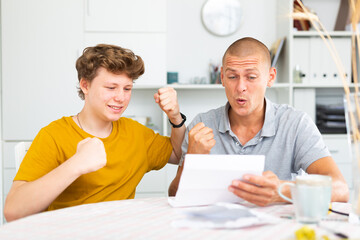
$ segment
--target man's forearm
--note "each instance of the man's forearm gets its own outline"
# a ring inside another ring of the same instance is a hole
[[[171,196],[175,196],[177,192],[179,183],[183,169],[183,165],[181,166],[179,166],[177,172],[176,176],[171,183],[168,190],[168,195]]]
[[[333,178],[332,185],[332,194],[331,201],[334,202],[348,202],[349,198],[349,189],[345,181],[334,179]]]

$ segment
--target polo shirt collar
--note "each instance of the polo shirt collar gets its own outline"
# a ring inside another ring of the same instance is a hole
[[[266,107],[264,124],[262,129],[261,132],[261,136],[266,137],[274,136],[275,134],[275,123],[274,125],[275,117],[275,109],[274,105],[270,100],[265,97],[265,107]],[[223,105],[223,111],[222,109],[219,124],[219,132],[224,133],[228,131],[230,132],[230,125],[228,113],[230,106],[229,102],[228,101],[224,107]]]
[[[228,131],[230,131],[230,124],[228,115],[228,111],[230,107],[230,105],[228,101],[225,106],[222,107],[222,109],[219,124],[219,132],[224,133]]]
[[[265,97],[265,101],[266,107],[264,124],[261,131],[261,136],[264,137],[270,137],[275,135],[275,109],[274,105],[270,100]]]

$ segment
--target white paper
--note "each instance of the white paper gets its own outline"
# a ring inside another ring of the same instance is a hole
[[[169,204],[174,207],[182,207],[208,205],[219,202],[229,202],[238,203],[243,201],[242,199],[236,196],[228,190],[228,188],[233,180],[242,179],[243,174],[248,174],[261,175],[264,169],[265,156],[261,155],[219,155],[197,154],[188,154],[185,156],[184,167],[177,191],[176,197],[168,199]]]
[[[185,217],[185,218],[175,220],[171,223],[173,227],[180,228],[206,228],[225,229],[227,228],[232,229],[268,224],[274,224],[279,222],[280,218],[264,213],[251,209],[245,207],[237,204],[225,203],[218,203],[211,206],[201,207],[187,208],[181,212]]]

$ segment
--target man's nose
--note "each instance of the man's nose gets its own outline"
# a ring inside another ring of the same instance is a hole
[[[243,92],[247,90],[247,87],[245,81],[241,80],[238,81],[237,89],[239,92]]]

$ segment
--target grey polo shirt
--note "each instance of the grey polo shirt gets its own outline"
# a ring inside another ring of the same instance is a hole
[[[211,150],[210,154],[229,154],[252,155],[265,155],[265,171],[269,170],[273,172],[282,180],[292,180],[301,170],[306,171],[309,165],[319,159],[330,155],[329,151],[323,141],[321,134],[312,120],[306,113],[299,111],[288,105],[282,104],[275,104],[266,98],[266,108],[264,125],[254,138],[249,141],[243,146],[231,129],[228,116],[229,102],[224,106],[197,115],[186,129],[185,138],[182,145],[182,153],[181,164],[187,151],[188,143],[188,133],[197,123],[202,122],[208,127],[213,128],[214,137],[216,144]]]

